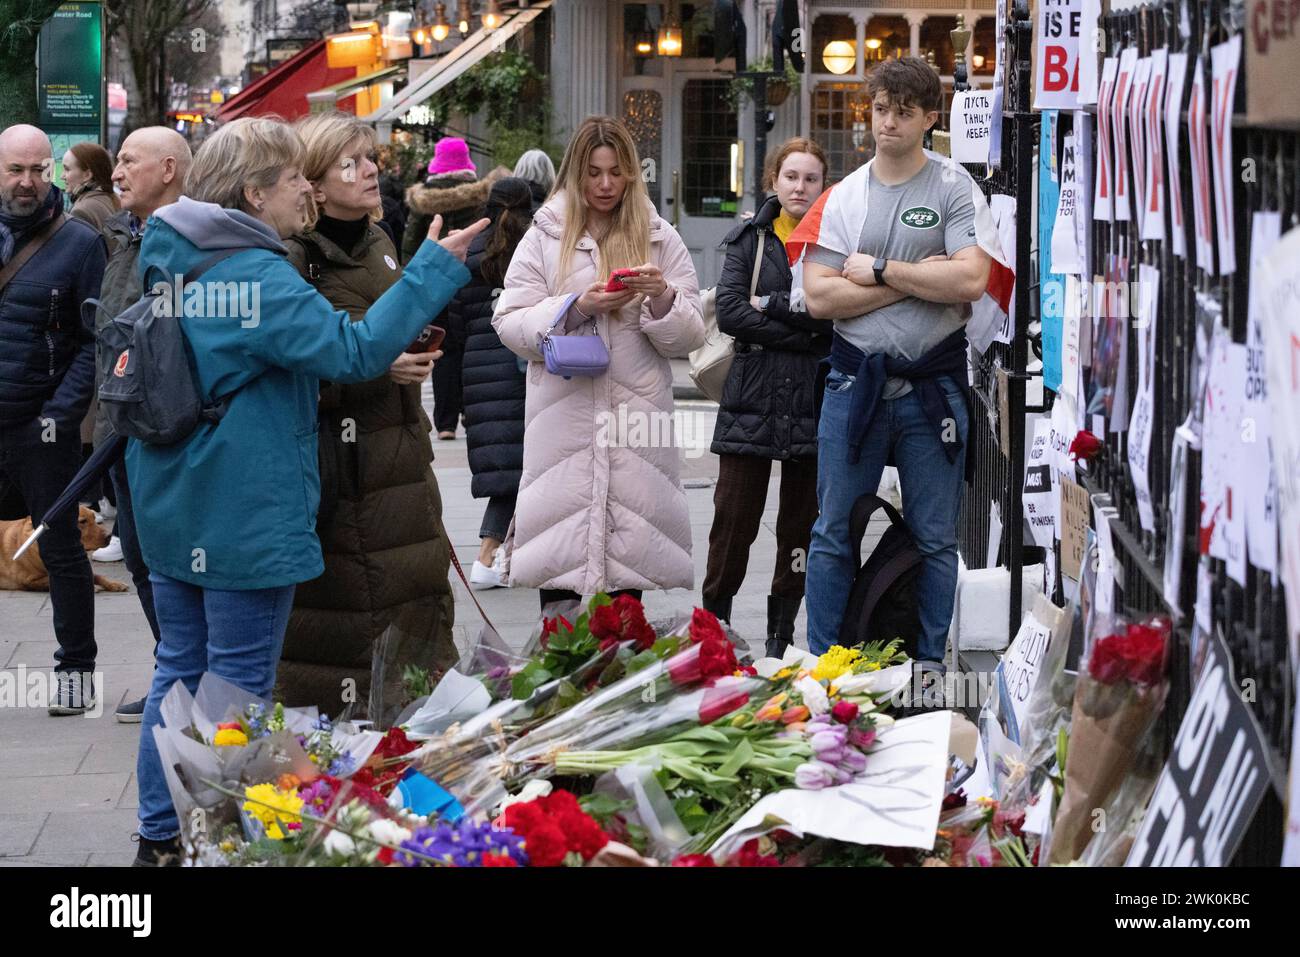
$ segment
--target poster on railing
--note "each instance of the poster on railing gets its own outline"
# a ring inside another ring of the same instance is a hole
[[[1099,85],[1097,116],[1097,165],[1093,201],[1093,214],[1098,220],[1114,221],[1113,183],[1114,171],[1114,148],[1112,140],[1111,104],[1118,65],[1118,58],[1113,56],[1105,58]]]
[[[1060,190],[1054,223],[1051,232],[1050,252],[1051,272],[1058,275],[1080,274],[1084,273],[1084,265],[1080,259],[1077,238],[1076,222],[1078,210],[1079,179],[1076,158],[1078,151],[1075,131],[1072,129],[1061,138]],[[1048,384],[1048,388],[1057,390],[1057,386]]]
[[[1080,9],[1079,52],[1079,79],[1078,102],[1079,106],[1095,105],[1098,101],[1098,95],[1100,52],[1104,49],[1105,41],[1104,31],[1100,30],[1101,0],[1081,0]]]
[[[1168,65],[1168,49],[1160,48],[1151,54],[1151,72],[1144,118],[1145,149],[1144,154],[1144,184],[1142,192],[1142,206],[1143,210],[1141,240],[1161,240],[1165,239],[1164,214],[1164,115],[1163,111]]]
[[[1201,553],[1225,562],[1229,573],[1240,585],[1245,586],[1245,555],[1244,450],[1241,438],[1244,416],[1244,401],[1247,359],[1246,346],[1232,342],[1227,328],[1219,326],[1214,329],[1204,401],[1202,437],[1201,504]]]
[[[1267,744],[1233,676],[1230,652],[1217,632],[1208,642],[1208,652],[1170,754],[1152,796],[1125,866],[1189,866],[1220,867],[1228,864],[1236,852],[1271,781]]]
[[[1248,299],[1247,370],[1243,439],[1246,443],[1246,533],[1249,561],[1259,569],[1275,574],[1277,569],[1277,524],[1278,492],[1272,431],[1272,415],[1268,400],[1268,387],[1261,303],[1262,291],[1259,279],[1260,264],[1276,245],[1281,236],[1281,214],[1277,212],[1256,212],[1253,216],[1250,242],[1251,286]]]
[[[1188,57],[1186,53],[1170,53],[1164,106],[1165,138],[1165,165],[1170,215],[1171,243],[1174,254],[1181,258],[1186,258],[1187,247],[1181,188],[1181,161],[1180,157],[1182,118],[1182,104],[1187,69]]]
[[[1073,133],[1075,149],[1076,210],[1074,220],[1075,243],[1080,267],[1077,272],[1081,278],[1092,274],[1092,247],[1091,240],[1093,220],[1091,183],[1095,165],[1094,156],[1094,118],[1091,113],[1081,110],[1074,113]]]
[[[1027,454],[1022,498],[1025,518],[1033,544],[1045,550],[1045,592],[1049,594],[1054,590],[1056,566],[1054,544],[1058,534],[1058,495],[1050,445],[1051,421],[1044,415],[1035,421],[1033,440]]]
[[[1189,446],[1187,436],[1180,428],[1175,433],[1170,450],[1169,509],[1169,521],[1164,544],[1163,592],[1165,603],[1181,617],[1182,613],[1181,593],[1184,551],[1182,545],[1187,519],[1187,482]]]
[[[1295,266],[1300,259],[1300,228],[1292,228],[1257,266],[1261,308],[1260,322],[1264,341],[1275,460],[1278,487],[1281,575],[1285,588],[1289,637],[1293,664],[1300,659],[1300,373],[1300,276]]]
[[[1111,119],[1114,144],[1114,187],[1113,196],[1115,221],[1128,222],[1131,218],[1130,206],[1133,190],[1128,138],[1128,112],[1139,57],[1137,47],[1129,47],[1122,51],[1119,61],[1114,92],[1111,105]]]
[[[1138,384],[1127,439],[1128,463],[1141,526],[1145,531],[1155,532],[1155,525],[1149,475],[1150,450],[1155,406],[1155,351],[1160,275],[1155,267],[1143,264],[1139,266],[1138,291],[1138,313],[1135,324],[1138,353]]]
[[[1035,45],[1034,101],[1033,108],[1037,110],[1058,109],[1075,109],[1078,105],[1080,56],[1079,46],[1082,11],[1082,0],[1038,0],[1034,25]]]
[[[1060,386],[1060,355],[1064,284],[1056,272],[1053,259],[1054,231],[1057,223],[1062,187],[1062,172],[1058,162],[1057,140],[1059,136],[1060,114],[1057,110],[1045,110],[1041,119],[1038,158],[1038,205],[1039,293],[1044,387],[1056,391]]]
[[[1213,191],[1209,159],[1207,120],[1209,98],[1205,81],[1205,66],[1202,59],[1193,59],[1190,64],[1192,76],[1191,94],[1188,109],[1189,144],[1191,152],[1196,265],[1210,275],[1215,275],[1213,218],[1211,208]]]
[[[1146,167],[1145,117],[1147,102],[1147,91],[1150,80],[1152,63],[1148,55],[1139,59],[1135,68],[1129,102],[1127,135],[1132,163],[1132,190],[1135,201],[1134,205],[1140,232],[1144,220],[1145,210],[1143,189],[1145,185]]]
[[[1211,48],[1212,79],[1211,86],[1211,144],[1214,163],[1215,190],[1214,190],[1220,274],[1229,275],[1236,271],[1233,184],[1237,177],[1247,175],[1248,170],[1239,170],[1234,166],[1232,140],[1232,115],[1241,54],[1241,34],[1236,34],[1224,43]]]
[[[971,90],[954,92],[950,119],[951,141],[951,157],[955,162],[985,164],[989,161],[990,139],[990,127],[994,95],[988,90]]]

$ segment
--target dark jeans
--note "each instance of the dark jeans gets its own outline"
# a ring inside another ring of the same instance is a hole
[[[544,609],[549,603],[568,600],[581,602],[582,596],[573,591],[561,589],[539,589],[540,606]],[[643,595],[642,589],[622,589],[610,593],[611,597],[616,597],[624,594],[629,595],[641,602]]]
[[[55,520],[39,541],[39,554],[48,573],[55,634],[60,647],[54,654],[57,671],[81,672],[94,670],[97,652],[94,634],[94,589],[92,568],[82,542],[78,524],[78,511],[74,504]],[[73,479],[81,466],[81,449],[78,435],[74,433],[70,438],[21,446],[0,446],[0,472],[20,493],[34,522],[38,523],[48,508]]]
[[[714,517],[710,533],[708,558],[702,596],[708,601],[725,600],[737,595],[745,577],[750,549],[758,533],[768,489],[772,460],[757,456],[726,454],[719,456],[719,473],[714,496]],[[770,594],[796,600],[802,599],[805,588],[805,570],[813,525],[818,515],[816,482],[817,466],[815,458],[782,460],[776,529],[777,555]]]
[[[464,354],[464,342],[457,346],[444,348],[444,355],[435,363],[431,378],[434,401],[433,420],[437,432],[456,432],[463,409],[462,369]]]
[[[481,538],[490,538],[500,541],[504,541],[516,508],[517,494],[508,496],[491,496],[485,509],[479,536]]]
[[[142,554],[134,521],[133,509],[124,460],[120,460],[110,468],[109,477],[116,497],[117,513],[115,532],[119,538],[122,549],[124,563],[132,577],[142,609],[152,631],[156,646],[161,638],[154,605],[152,585],[149,578],[149,571]]]

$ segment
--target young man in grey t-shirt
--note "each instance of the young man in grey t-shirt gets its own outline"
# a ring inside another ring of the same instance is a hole
[[[847,190],[838,200],[832,195],[823,207],[817,244],[808,245],[802,280],[810,316],[834,320],[836,339],[818,427],[818,514],[806,567],[810,651],[820,653],[836,642],[856,569],[848,521],[857,498],[875,491],[891,452],[900,474],[905,518],[924,560],[916,591],[921,626],[916,656],[921,668],[941,671],[953,605],[957,568],[956,527],[963,480],[968,417],[965,401],[964,338],[959,334],[970,313],[969,304],[984,295],[992,260],[976,240],[976,202],[982,202],[967,173],[925,153],[922,136],[936,122],[943,97],[939,77],[924,60],[909,57],[882,63],[867,77],[877,151],[872,164],[834,188]],[[863,436],[849,434],[859,357],[883,355],[898,367],[944,353],[943,374],[927,374],[916,369],[886,379]],[[943,404],[952,413],[937,421],[920,392]]]

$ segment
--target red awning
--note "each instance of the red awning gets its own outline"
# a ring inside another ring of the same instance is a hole
[[[218,121],[225,122],[239,117],[274,114],[291,120],[309,114],[308,93],[356,77],[355,67],[331,68],[327,66],[326,40],[319,39],[243,89],[220,106],[215,115]],[[338,109],[355,113],[355,95],[339,101]]]

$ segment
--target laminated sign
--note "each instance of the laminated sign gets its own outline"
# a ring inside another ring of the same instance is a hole
[[[1080,36],[1083,0],[1039,0],[1035,22],[1036,44],[1035,57],[1035,90],[1034,109],[1075,109],[1079,104]]]
[[[1125,866],[1223,866],[1229,863],[1241,841],[1270,782],[1267,745],[1234,679],[1228,649],[1218,633],[1209,643],[1208,654],[1170,754],[1129,855]]]

